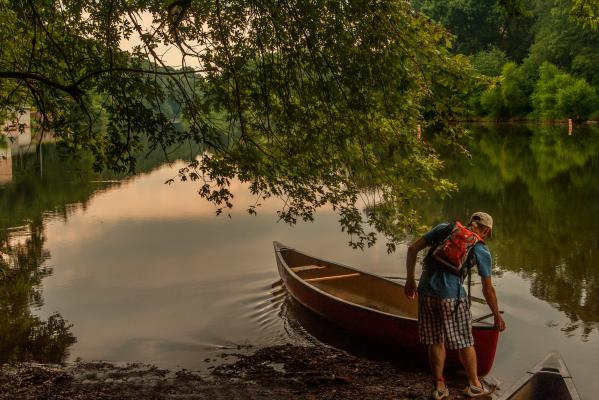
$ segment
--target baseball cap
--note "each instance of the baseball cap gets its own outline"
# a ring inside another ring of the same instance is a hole
[[[472,214],[470,221],[475,221],[483,225],[492,229],[493,227],[493,220],[491,216],[487,213],[480,211]]]

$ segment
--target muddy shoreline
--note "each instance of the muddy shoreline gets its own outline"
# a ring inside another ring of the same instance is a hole
[[[373,360],[353,355],[328,346],[309,346],[284,345],[263,348],[250,355],[240,354],[231,354],[236,361],[214,367],[208,375],[186,370],[171,371],[151,365],[141,364],[118,365],[102,362],[79,362],[63,365],[29,363],[5,364],[0,369],[0,399],[197,399],[428,399],[431,386],[430,378],[426,370],[421,367],[408,368],[396,365],[389,361]],[[447,379],[453,399],[459,399],[464,384],[462,376]]]

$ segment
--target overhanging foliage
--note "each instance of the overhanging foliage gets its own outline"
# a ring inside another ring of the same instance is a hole
[[[409,1],[283,1],[112,1],[70,0],[18,1],[0,0],[0,73],[3,108],[17,108],[22,104],[33,104],[44,116],[43,129],[53,129],[63,145],[75,151],[81,148],[92,149],[98,168],[134,169],[137,154],[191,141],[204,146],[204,155],[181,171],[180,178],[200,181],[200,195],[216,204],[220,213],[234,204],[229,188],[232,178],[247,182],[258,201],[275,195],[283,200],[279,215],[284,221],[311,220],[319,207],[330,205],[339,213],[342,228],[350,234],[353,247],[373,244],[375,237],[368,225],[387,237],[390,251],[406,232],[421,228],[413,205],[431,189],[446,193],[454,186],[436,176],[442,165],[431,146],[416,137],[416,125],[454,141],[461,133],[448,123],[464,111],[461,107],[468,90],[470,65],[465,58],[447,53],[452,41],[444,29],[411,9]],[[180,66],[173,68],[160,51],[163,45],[180,55]],[[166,101],[180,105],[184,129],[164,106]],[[123,50],[126,40],[137,43],[130,51]]]

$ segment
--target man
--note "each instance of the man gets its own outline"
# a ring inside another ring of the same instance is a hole
[[[488,395],[492,390],[480,380],[477,374],[477,363],[472,332],[472,322],[468,299],[462,284],[463,279],[445,269],[438,260],[428,254],[424,261],[423,270],[418,287],[419,317],[419,336],[422,343],[428,345],[428,357],[435,383],[432,396],[436,400],[448,397],[449,393],[444,381],[443,374],[446,352],[446,346],[450,349],[457,349],[468,378],[468,386],[464,391],[470,398]],[[494,326],[501,331],[505,330],[505,323],[499,311],[497,299],[491,278],[492,257],[484,239],[491,236],[493,225],[492,216],[483,212],[475,212],[466,228],[478,235],[483,241],[478,241],[471,250],[471,261],[475,263],[481,278],[483,294],[494,316]],[[437,226],[409,246],[406,259],[407,275],[405,294],[412,299],[416,297],[415,266],[418,252],[431,245],[430,252],[450,234],[452,225],[445,223]]]

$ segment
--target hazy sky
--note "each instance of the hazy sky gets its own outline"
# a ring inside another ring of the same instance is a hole
[[[174,45],[168,45],[161,44],[154,50],[158,55],[162,57],[163,62],[167,65],[176,68],[182,67],[182,54],[178,47]],[[139,20],[138,21],[146,33],[153,33],[158,25],[152,23],[152,16],[148,11],[143,13],[139,14]],[[141,40],[138,33],[134,32],[128,40],[126,39],[121,40],[120,47],[124,50],[131,51],[134,46],[141,44]],[[185,67],[200,67],[197,59],[189,57],[185,57]]]

